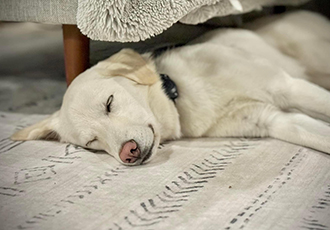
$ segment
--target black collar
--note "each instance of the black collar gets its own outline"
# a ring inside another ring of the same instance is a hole
[[[164,74],[160,74],[160,75],[162,82],[162,86],[166,94],[169,98],[170,99],[175,103],[175,99],[179,96],[176,84],[172,81],[168,75]]]

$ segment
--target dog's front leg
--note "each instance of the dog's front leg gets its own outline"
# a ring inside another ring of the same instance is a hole
[[[273,87],[271,92],[275,100],[275,104],[283,109],[287,110],[296,109],[310,116],[330,123],[330,92],[314,84],[301,79],[296,79],[289,77],[283,81],[279,82],[278,87]]]
[[[268,104],[261,102],[254,102],[236,106],[237,109],[233,111],[226,117],[220,121],[205,133],[205,136],[220,137],[271,137],[295,144],[312,148],[330,154],[330,126],[323,121],[317,120],[304,114],[296,113],[291,113],[282,111],[274,105]]]
[[[269,124],[269,135],[272,137],[293,143],[304,146],[312,148],[330,154],[330,125],[323,122],[310,117],[304,114],[294,113],[277,112]]]

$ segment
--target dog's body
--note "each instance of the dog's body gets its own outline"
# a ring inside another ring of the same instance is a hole
[[[94,149],[102,149],[113,155],[121,162],[128,165],[139,164],[148,159],[157,149],[159,142],[183,137],[264,137],[269,136],[322,151],[330,154],[330,127],[324,122],[330,122],[330,92],[304,80],[310,78],[300,61],[284,55],[279,50],[268,44],[258,34],[244,30],[218,30],[204,36],[183,47],[167,51],[153,60],[148,54],[141,56],[131,50],[125,49],[88,70],[75,79],[66,92],[61,110],[48,119],[14,134],[13,139],[20,140],[45,138],[54,132],[61,141],[69,142]],[[174,102],[165,95],[158,73],[167,74],[177,85],[179,96]],[[303,40],[299,45],[304,45]]]

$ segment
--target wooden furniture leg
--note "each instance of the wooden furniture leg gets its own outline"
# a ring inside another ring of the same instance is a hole
[[[73,79],[88,68],[89,68],[89,38],[82,34],[79,29],[76,25],[63,25],[62,28],[63,32],[64,52],[66,80],[68,87],[73,80]]]

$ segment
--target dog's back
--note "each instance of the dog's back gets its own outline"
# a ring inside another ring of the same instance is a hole
[[[330,90],[330,66],[328,63],[330,59],[330,24],[328,19],[318,14],[305,11],[299,11],[279,16],[270,17],[267,19],[262,19],[252,23],[247,27],[253,30],[258,34],[269,44],[278,49],[285,54],[299,61],[302,65],[306,67],[307,74],[309,75],[309,80]]]
[[[274,47],[270,46],[264,39],[255,32],[244,29],[218,29],[204,35],[201,37],[193,41],[191,44],[202,43],[209,43],[223,45],[239,49],[245,51],[245,52],[268,60],[274,64],[282,68],[287,72],[293,77],[302,79],[309,80],[309,78],[305,73],[305,68],[295,59],[283,54],[279,50]]]

